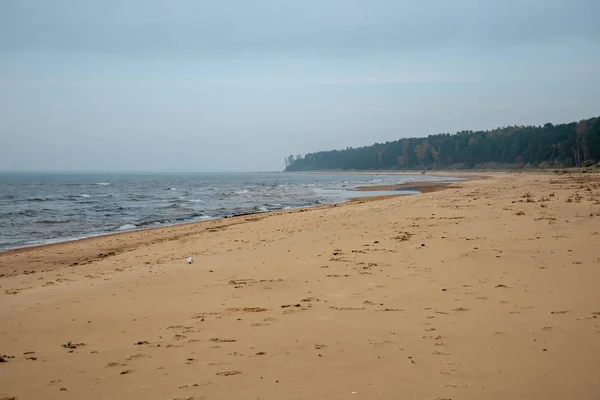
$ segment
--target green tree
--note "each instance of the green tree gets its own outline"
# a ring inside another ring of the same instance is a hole
[[[426,138],[405,138],[394,141],[356,148],[348,147],[342,150],[325,151],[286,157],[286,171],[313,170],[347,170],[427,168],[461,164],[470,167],[480,164],[495,163],[518,165],[538,165],[542,163],[560,166],[581,165],[589,165],[600,161],[600,118],[596,117],[586,120],[555,125],[548,123],[542,126],[508,126],[485,131],[460,131],[455,134],[443,133],[430,135]]]
[[[425,158],[426,155],[429,148],[429,144],[427,140],[425,140],[420,144],[414,147],[414,153],[415,153],[419,162],[422,163]]]

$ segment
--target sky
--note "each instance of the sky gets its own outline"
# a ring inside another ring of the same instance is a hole
[[[496,128],[500,126],[569,122],[600,115],[600,0],[112,0],[0,0],[0,171],[275,171],[283,169],[286,155],[363,145],[437,133]]]

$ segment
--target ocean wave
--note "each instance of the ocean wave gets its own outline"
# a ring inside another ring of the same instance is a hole
[[[83,194],[78,197],[89,198],[92,197],[88,194]]]
[[[127,198],[128,201],[137,201],[135,202],[142,201],[146,201],[155,199],[155,197],[151,195],[145,194],[136,194],[132,195],[129,195]]]
[[[36,224],[65,224],[73,222],[73,220],[67,220],[69,219],[64,220],[60,220],[60,219],[58,220],[45,220],[35,221]]]
[[[168,219],[162,218],[157,219],[157,217],[153,216],[143,219],[135,221],[134,225],[139,228],[151,226],[173,224],[204,220],[214,219],[214,217],[208,215],[196,213],[192,213],[183,215],[179,216],[174,216]]]
[[[91,210],[95,212],[114,212],[112,213],[124,211],[130,209],[128,206],[128,208],[120,206],[103,206],[99,205],[99,206],[92,207]]]
[[[170,202],[170,204],[163,206],[162,209],[184,209],[186,208],[185,203],[177,201],[175,202]]]
[[[108,186],[112,185],[112,183],[104,182],[100,182],[98,183],[94,183],[95,185],[104,186]]]
[[[27,210],[23,210],[16,213],[17,215],[22,216],[32,217],[37,215],[39,213],[35,210],[29,209],[25,209]]]
[[[125,224],[123,225],[122,225],[115,230],[119,231],[123,231],[130,230],[137,228],[137,226],[133,224]]]
[[[34,198],[29,198],[25,201],[34,202],[39,202],[50,201],[52,200],[44,197],[32,197]]]

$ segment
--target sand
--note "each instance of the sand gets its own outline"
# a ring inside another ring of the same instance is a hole
[[[413,182],[391,185],[362,186],[357,187],[356,190],[361,191],[417,191],[421,193],[429,193],[446,189],[448,186],[453,185],[453,182],[444,182],[434,181],[432,182]]]
[[[0,254],[0,356],[0,399],[441,399],[599,399],[600,390],[600,178],[596,175],[562,175],[490,173],[487,178],[450,185],[441,191],[290,212],[280,212],[117,235]],[[184,260],[193,255],[192,265]]]

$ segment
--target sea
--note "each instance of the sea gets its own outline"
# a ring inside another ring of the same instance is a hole
[[[233,216],[344,202],[357,197],[387,194],[409,194],[415,192],[361,192],[354,189],[359,186],[397,184],[414,181],[443,180],[452,178],[437,177],[429,175],[264,173],[155,173],[151,174],[97,173],[0,173],[0,251],[29,246],[73,240],[118,232],[130,231]]]

